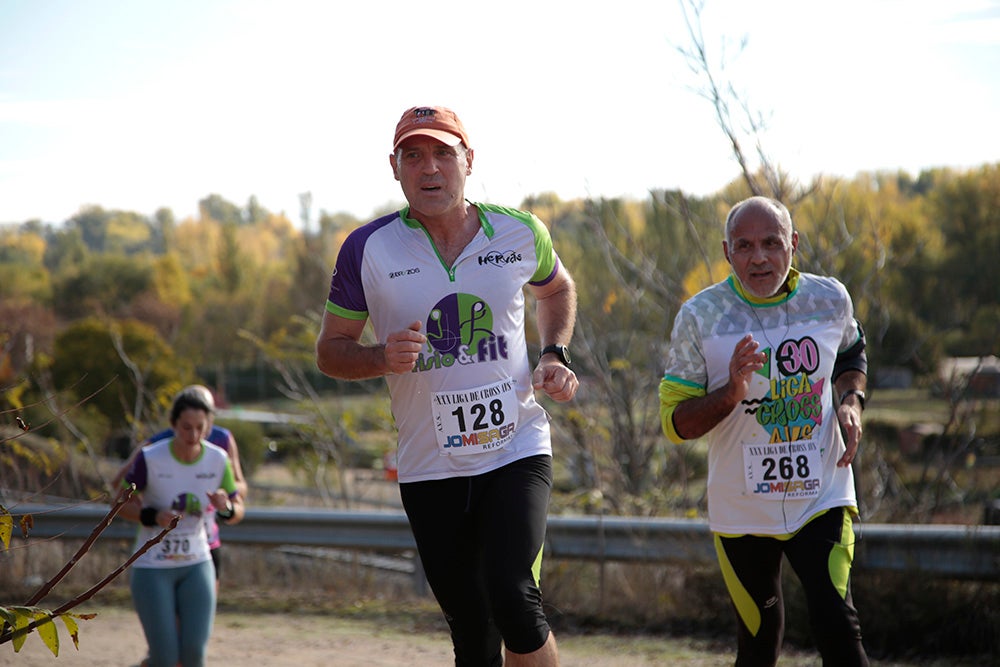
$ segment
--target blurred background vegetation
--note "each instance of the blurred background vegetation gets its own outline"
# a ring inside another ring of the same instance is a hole
[[[729,273],[721,252],[723,221],[731,204],[754,193],[772,196],[788,204],[800,235],[797,268],[837,277],[847,285],[868,338],[870,396],[863,450],[855,466],[865,522],[998,524],[1000,514],[1000,163],[959,170],[947,168],[794,181],[752,140],[760,119],[734,117],[729,110],[746,108],[695,47],[689,56],[732,148],[740,174],[717,192],[701,198],[670,189],[651,190],[646,199],[562,199],[550,192],[504,203],[533,211],[549,226],[558,253],[579,286],[579,312],[572,352],[582,387],[575,402],[551,408],[557,469],[553,513],[705,517],[706,452],[700,440],[672,447],[659,430],[657,389],[673,317],[682,301]],[[251,504],[288,504],[371,509],[397,503],[389,472],[396,441],[383,381],[340,382],[319,375],[312,355],[337,250],[349,232],[365,221],[344,213],[312,212],[310,194],[302,193],[297,221],[252,198],[241,205],[211,193],[200,202],[198,215],[177,221],[169,208],[146,214],[87,205],[65,222],[28,221],[0,227],[0,503],[9,508],[26,499],[107,500],[109,478],[136,444],[164,427],[171,397],[183,385],[199,381],[215,391],[221,424],[234,430],[251,487]],[[716,573],[639,566],[547,562],[547,595],[558,621],[584,628],[597,623],[652,629],[730,630],[728,606]],[[913,582],[861,572],[856,592],[867,632],[886,651],[1000,652],[1000,595],[997,583]],[[310,570],[302,595],[343,591],[343,582],[324,584]],[[267,578],[252,575],[257,556],[246,556],[247,587],[259,591]],[[43,560],[7,569],[6,590]],[[354,575],[346,596],[379,596]],[[789,640],[809,642],[806,627],[792,622]]]
[[[313,347],[336,253],[346,234],[363,220],[322,212],[318,228],[294,222],[252,200],[243,207],[209,195],[196,218],[177,221],[164,209],[151,217],[88,206],[60,225],[29,221],[0,231],[0,502],[15,513],[18,502],[107,500],[107,481],[135,445],[164,426],[171,395],[187,382],[202,382],[214,389],[221,409],[218,421],[235,432],[252,490],[251,505],[279,504],[364,509],[399,507],[395,487],[384,470],[396,441],[384,382],[336,382],[315,371]],[[868,333],[871,389],[863,449],[856,466],[865,522],[996,524],[1000,484],[1000,406],[995,361],[1000,333],[1000,164],[965,170],[936,169],[919,174],[863,174],[849,180],[819,178],[806,186],[782,185],[801,237],[798,268],[838,276],[846,283]],[[553,414],[557,475],[553,513],[705,517],[706,450],[700,440],[672,447],[660,433],[656,390],[673,316],[685,297],[728,274],[721,255],[722,221],[729,206],[775,176],[755,172],[704,198],[656,190],[645,200],[572,200],[541,193],[519,203],[542,217],[580,288],[574,359],[582,388],[574,403],[547,406]],[[715,569],[546,561],[546,592],[558,631],[618,631],[729,634],[730,612]],[[873,655],[991,655],[1000,650],[1000,583],[928,581],[859,569],[854,584]],[[378,613],[387,600],[420,604],[412,589],[378,575],[233,547],[226,593],[236,604],[284,598],[306,609],[331,596]],[[1,586],[15,596],[46,561],[36,544],[29,552],[12,550]],[[788,643],[809,647],[806,623],[790,620]],[[794,584],[787,586],[790,619],[803,619],[804,605]],[[107,545],[114,557],[93,562],[106,571],[129,545]],[[124,595],[124,579],[106,594]]]
[[[79,468],[62,480],[76,497],[103,491],[96,459],[122,459],[145,437],[163,427],[172,394],[186,383],[201,382],[211,386],[223,411],[219,422],[236,430],[248,470],[276,457],[307,470],[329,500],[345,501],[343,470],[381,465],[395,443],[382,382],[345,383],[323,377],[314,367],[313,347],[336,253],[346,234],[364,221],[321,212],[317,228],[269,211],[253,199],[241,207],[212,194],[201,201],[199,217],[176,222],[168,209],[151,216],[88,206],[60,225],[30,221],[0,229],[0,426],[4,434],[2,486],[46,460],[45,475],[83,453]],[[972,521],[997,494],[993,471],[998,453],[998,369],[990,364],[1000,352],[1000,164],[963,171],[933,170],[919,174],[864,174],[850,180],[818,178],[807,186],[781,185],[801,236],[798,268],[837,276],[847,284],[868,334],[871,395],[862,479],[876,520],[932,520],[937,512]],[[708,198],[655,190],[647,200],[560,200],[553,194],[535,195],[518,204],[538,214],[549,226],[558,251],[580,286],[574,357],[583,388],[574,404],[553,407],[566,509],[641,515],[680,510],[697,516],[703,500],[704,453],[699,442],[670,448],[659,431],[656,390],[673,316],[686,297],[729,273],[721,255],[722,219],[732,203],[756,190],[742,177]],[[240,408],[297,415],[298,423],[240,419]],[[302,221],[311,219],[304,195]]]

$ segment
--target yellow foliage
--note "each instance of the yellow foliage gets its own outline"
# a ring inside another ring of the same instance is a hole
[[[613,290],[608,292],[602,305],[602,311],[606,314],[610,314],[611,311],[618,299],[617,291]]]
[[[151,234],[151,229],[144,219],[135,214],[124,214],[111,217],[107,222],[105,232],[109,247],[127,248],[140,246],[149,241]]]
[[[76,616],[71,614],[63,614],[60,617],[70,635],[75,647],[79,650],[79,629],[75,619],[76,617],[87,619],[92,618],[95,614],[89,614],[80,616]]]
[[[216,222],[210,220],[204,221],[188,218],[179,224],[175,231],[175,246],[184,269],[197,275],[215,275],[214,266],[218,255],[218,251],[221,235],[221,226]]]
[[[0,542],[2,542],[4,550],[9,549],[10,541],[12,536],[13,526],[13,519],[7,509],[0,504]]]
[[[644,202],[629,200],[623,203],[621,214],[621,223],[630,235],[635,238],[643,238],[645,234],[647,223],[644,207]]]
[[[15,652],[19,652],[31,631],[25,631],[31,623],[40,622],[35,628],[40,638],[54,656],[58,657],[60,642],[52,611],[33,606],[18,606],[6,607],[0,606],[0,629],[6,624],[16,632],[20,630],[22,634],[12,637],[11,642]],[[97,614],[73,614],[66,612],[59,615],[76,648],[79,649],[79,629],[76,619],[87,620],[94,618]],[[4,551],[9,549],[13,526],[13,517],[4,505],[0,505],[0,542],[2,542]],[[24,517],[30,519],[30,514]],[[22,524],[26,523],[22,518]]]
[[[180,307],[187,306],[192,300],[192,294],[188,277],[183,268],[177,254],[169,253],[156,259],[153,269],[153,286],[157,299],[163,303],[174,305]]]
[[[722,280],[730,274],[730,268],[728,263],[724,258],[714,262],[709,270],[704,263],[698,263],[685,277],[683,282],[684,294],[682,295],[683,299],[687,299],[703,289]]]
[[[289,220],[281,215],[270,215],[267,219],[257,224],[240,227],[238,231],[238,244],[241,252],[250,265],[262,267],[273,267],[286,263],[292,254],[290,250],[290,242],[299,237],[299,232]]]
[[[52,611],[38,607],[28,606],[13,606],[11,607],[0,607],[0,619],[14,629],[15,636],[11,640],[15,653],[19,652],[31,631],[25,631],[33,623],[39,623],[33,630],[38,632],[39,637],[56,658],[59,654],[60,640]],[[75,619],[86,620],[92,620],[96,615],[92,613],[80,614],[63,613],[58,615],[69,633],[75,647],[79,649],[79,627]]]
[[[34,613],[35,620],[45,620],[36,629],[43,643],[47,646],[54,656],[58,657],[59,647],[59,636],[54,622],[49,613],[39,610]]]
[[[25,264],[42,265],[46,246],[45,240],[36,233],[5,230],[0,230],[0,249],[9,250],[4,254],[15,256]]]

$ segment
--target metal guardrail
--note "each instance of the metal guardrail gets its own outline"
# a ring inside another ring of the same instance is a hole
[[[860,570],[880,570],[909,572],[954,579],[1000,581],[1000,526],[863,524],[856,526],[856,567]],[[551,516],[548,521],[546,556],[555,558],[656,563],[715,563],[715,555],[711,534],[705,522],[696,520],[653,518],[584,516]],[[224,542],[234,544],[341,548],[385,553],[415,551],[415,545],[404,512],[356,512],[306,508],[249,508],[241,524],[222,527]],[[109,510],[105,505],[80,505],[21,505],[10,508],[14,515],[32,514],[34,521],[32,538],[84,539]],[[106,539],[132,539],[137,525],[117,518],[101,536]]]

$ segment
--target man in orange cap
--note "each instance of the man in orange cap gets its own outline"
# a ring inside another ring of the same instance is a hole
[[[552,453],[548,415],[535,399],[535,389],[560,402],[571,401],[579,385],[567,349],[575,325],[576,285],[554,251],[548,229],[532,213],[465,200],[465,181],[472,171],[474,153],[463,124],[452,110],[441,107],[414,107],[405,111],[397,125],[389,162],[409,205],[353,231],[340,249],[316,349],[318,368],[329,376],[348,380],[386,376],[398,432],[397,468],[402,501],[414,533],[425,574],[449,624],[458,665],[558,665],[557,646],[542,609],[539,574],[552,479]],[[524,327],[524,289],[535,297],[541,351],[533,363],[529,356]],[[370,319],[378,343],[361,344],[361,333]]]

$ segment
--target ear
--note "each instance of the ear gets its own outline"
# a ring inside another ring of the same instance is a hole
[[[727,242],[723,239],[722,244],[724,256],[727,262],[732,266],[732,262],[729,254]]]
[[[397,166],[396,156],[394,152],[389,155],[389,160],[393,173],[394,179],[398,181],[400,180]]]
[[[792,253],[793,254],[796,252],[799,240],[799,236],[797,231],[793,230],[791,239]]]
[[[474,151],[470,148],[466,148],[466,176],[471,175],[472,171],[472,167],[474,156]]]

